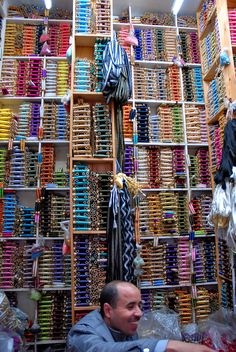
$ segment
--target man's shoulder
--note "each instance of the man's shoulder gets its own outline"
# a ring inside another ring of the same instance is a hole
[[[103,322],[102,316],[101,315],[99,311],[100,310],[94,310],[86,315],[81,319],[79,321],[76,325],[78,328],[85,325],[87,326],[96,327],[98,324],[100,327]]]

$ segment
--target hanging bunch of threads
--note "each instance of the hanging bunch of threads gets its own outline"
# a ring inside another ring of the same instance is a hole
[[[74,303],[75,307],[95,306],[99,304],[98,298],[103,287],[105,283],[106,278],[107,258],[107,247],[106,238],[104,237],[94,238],[96,237],[85,235],[81,235],[76,238],[75,237],[73,246],[75,254],[74,257],[74,268],[73,266],[74,274],[75,289],[74,296]]]

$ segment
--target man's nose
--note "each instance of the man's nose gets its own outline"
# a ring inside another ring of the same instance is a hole
[[[139,317],[140,317],[143,315],[143,311],[142,310],[138,305],[135,310],[135,315]]]

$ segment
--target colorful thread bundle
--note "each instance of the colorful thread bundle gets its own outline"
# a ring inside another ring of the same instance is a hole
[[[185,108],[186,127],[187,133],[187,142],[190,143],[207,143],[208,139],[207,138],[206,117],[206,113],[204,107],[202,107],[191,105],[186,105]]]
[[[9,108],[0,108],[0,140],[9,140],[9,139],[14,137],[12,133],[16,131],[13,131],[14,124],[13,120],[14,120],[12,112]]]
[[[74,76],[74,90],[77,92],[85,92],[94,91],[96,86],[95,79],[95,70],[94,63],[91,61],[87,59],[77,59],[74,66],[74,71],[75,69]]]
[[[102,230],[106,229],[107,215],[108,206],[112,181],[112,172],[93,172],[88,166],[80,164],[75,164],[73,171],[73,223],[74,231],[89,230]]]
[[[171,236],[188,233],[188,221],[186,220],[188,216],[188,205],[187,198],[186,194],[178,192],[161,192],[159,193],[147,193],[146,198],[140,201],[140,232],[141,236]]]
[[[94,105],[90,105],[86,103],[79,104],[75,104],[73,107],[73,129],[72,133],[73,149],[74,156],[85,157],[98,157],[107,158],[112,157],[112,133],[111,116],[111,112],[108,106],[103,104],[97,103]]]
[[[207,104],[209,113],[209,117],[212,118],[224,107],[224,100],[226,89],[225,91],[225,86],[223,78],[223,74],[222,70],[221,70],[210,83],[209,86],[207,94]]]
[[[44,26],[43,24],[36,25],[28,24],[22,24],[6,23],[6,30],[4,50],[4,56],[25,56],[40,55],[42,47],[42,43],[40,43],[39,38],[43,32]],[[48,27],[48,31],[50,46],[50,51],[52,56],[66,56],[66,52],[69,46],[69,40],[71,32],[71,25],[67,23],[53,24],[49,23]]]
[[[169,188],[173,187],[178,188],[185,188],[186,178],[184,150],[184,148],[163,148],[152,146],[154,147],[138,147],[137,152],[138,161],[137,180],[141,184],[143,188]],[[130,164],[130,159],[124,162]]]
[[[40,341],[49,340],[57,340],[66,339],[66,338],[71,327],[71,301],[70,294],[63,292],[54,291],[56,292],[50,292],[43,293],[41,299],[38,304],[38,322],[41,328],[41,331],[38,336]]]
[[[103,53],[105,49],[107,42],[108,44],[108,39],[99,39],[97,38],[95,42],[94,49],[94,60],[96,72],[96,84],[95,89],[97,92],[101,92],[103,83]]]
[[[68,140],[69,136],[69,117],[63,105],[64,104],[49,103],[45,103],[44,105],[43,128],[43,139],[48,140],[55,140],[53,139],[62,140]]]
[[[62,195],[46,191],[43,199],[41,203],[39,230],[40,235],[46,237],[63,237],[64,233],[60,226],[60,222],[64,221],[69,219],[69,195]]]
[[[210,282],[215,282],[216,278],[216,268],[215,255],[216,257],[215,248],[215,240],[210,238],[205,238],[204,240],[196,239],[195,239],[194,243],[195,259],[193,263],[194,277],[195,283]]]
[[[53,176],[55,168],[55,148],[53,145],[49,144],[44,144],[42,147],[42,152],[40,156],[39,154],[39,160],[42,156],[41,169],[41,173],[40,177],[41,181],[41,186],[46,186],[53,183]],[[39,162],[41,161],[40,159]]]
[[[85,235],[81,235],[74,239],[74,282],[75,286],[74,297],[74,307],[98,306],[99,302],[98,298],[100,294],[101,290],[105,284],[106,277],[107,259],[107,246],[106,239],[100,236],[95,238],[96,237]]]
[[[180,90],[179,69],[174,66],[167,68],[146,68],[135,66],[134,69],[134,93],[137,99],[158,100],[166,100],[181,101]]]
[[[125,50],[126,51],[129,58],[130,58],[131,52],[131,46],[127,44],[126,43],[126,39],[129,34],[130,31],[129,28],[125,27],[121,27],[121,29],[116,33],[118,42]]]
[[[66,287],[66,277],[68,273],[66,268],[70,263],[67,256],[63,256],[62,251],[62,241],[58,242],[54,241],[50,246],[45,246],[43,254],[39,259],[38,266],[38,280],[40,288],[52,287],[56,287],[60,288],[62,287]]]
[[[236,10],[234,9],[229,9],[228,12],[229,23],[230,31],[231,41],[231,45],[236,45]]]
[[[64,61],[61,61],[47,60],[46,67],[46,84],[45,95],[46,97],[51,96],[62,96],[66,94],[69,87],[70,81],[69,75],[70,75],[68,62]]]
[[[209,125],[209,136],[211,147],[212,153],[212,157],[211,159],[212,163],[212,167],[214,167],[218,169],[220,165],[222,157],[222,152],[224,137],[224,128],[227,120],[224,112],[222,112],[219,117],[217,123],[213,125]]]
[[[184,137],[183,134],[183,127],[182,110],[180,106],[175,106],[161,105],[157,110],[157,115],[159,118],[159,141],[165,143],[165,142],[170,143],[174,143],[183,142]]]
[[[123,105],[122,109],[123,113],[123,134],[125,139],[129,141],[132,141],[133,133],[133,124],[130,118],[130,112],[132,108],[132,106],[130,105]]]
[[[31,57],[29,61],[24,61],[13,59],[3,59],[3,67],[1,81],[1,88],[7,90],[7,95],[25,96],[32,97],[39,97],[41,94],[41,84],[42,62],[42,58],[33,58]]]
[[[226,241],[222,239],[218,239],[218,247],[219,259],[218,263],[219,267],[219,274],[224,277],[224,278],[229,279],[232,277],[232,273],[230,257],[229,249],[227,246]]]
[[[203,76],[207,73],[209,69],[212,65],[219,54],[221,49],[220,46],[220,40],[219,31],[218,20],[216,17],[215,22],[215,24],[212,31],[209,32],[206,36],[201,42],[202,64],[203,62]]]
[[[198,150],[195,155],[190,155],[190,181],[191,187],[210,187],[211,185],[210,173],[209,166],[209,157],[208,150],[203,148],[202,149],[198,149]]]
[[[183,75],[184,93],[184,97],[185,101],[205,102],[204,101],[203,88],[202,81],[202,77],[201,68],[195,67],[197,68],[186,68],[186,67],[182,69]]]
[[[94,1],[88,0],[76,0],[75,7],[75,33],[93,33],[110,34],[111,30],[111,19],[110,21],[111,11],[110,2],[107,0],[99,0]]]
[[[200,63],[200,55],[198,37],[197,32],[185,32],[181,31],[180,34],[182,51],[183,55],[183,58],[185,62],[196,63]]]
[[[32,270],[33,261],[29,251],[33,245],[30,245],[25,242],[19,243],[15,243],[11,241],[7,241],[0,244],[0,248],[1,256],[0,258],[1,266],[0,283],[2,288],[12,288],[33,287]]]
[[[212,198],[212,197],[203,194],[199,196],[194,196],[191,200],[194,210],[194,214],[192,215],[193,219],[193,222],[192,227],[196,235],[202,235],[213,234],[214,232],[213,228],[208,224],[208,220],[207,218],[211,208]]]
[[[174,56],[177,56],[177,48],[176,33],[175,29],[167,28],[169,29],[135,29],[135,35],[138,40],[138,46],[134,47],[135,59],[139,61],[145,60],[150,61],[167,61],[171,62]]]
[[[215,0],[205,0],[202,4],[201,6],[199,19],[200,31],[202,33],[204,31],[206,24],[211,16],[212,16],[212,14],[215,9]]]

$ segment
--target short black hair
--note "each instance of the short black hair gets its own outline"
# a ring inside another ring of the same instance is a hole
[[[107,303],[113,308],[115,308],[117,303],[119,294],[118,293],[118,285],[124,283],[124,281],[116,280],[114,280],[107,284],[102,290],[100,296],[100,311],[103,318],[104,316],[104,304]]]

